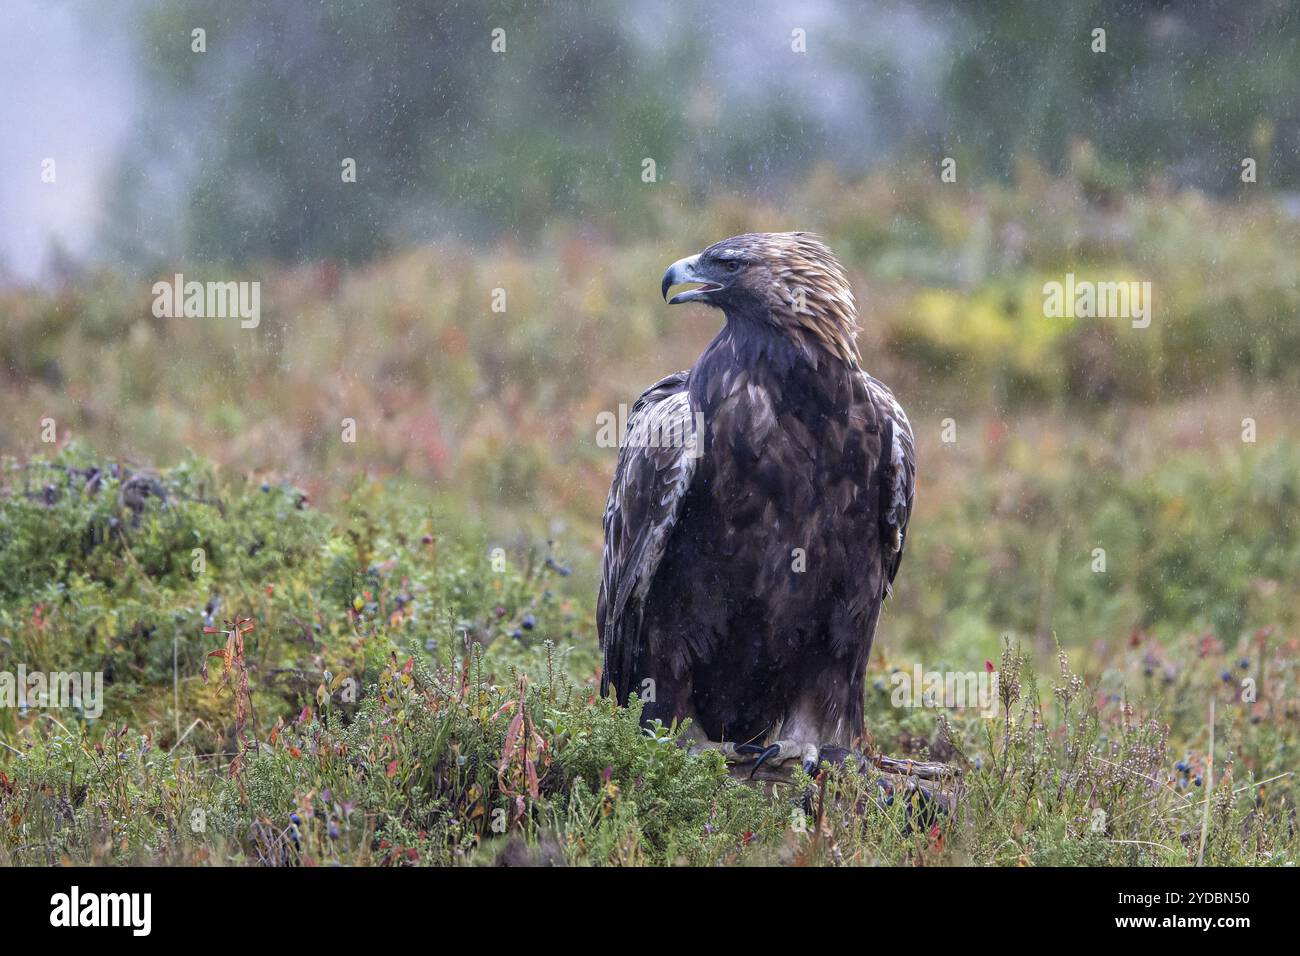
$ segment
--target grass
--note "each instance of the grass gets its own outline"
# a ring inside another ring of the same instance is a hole
[[[340,514],[318,514],[295,488],[229,480],[194,461],[149,476],[156,491],[132,506],[140,472],[103,464],[74,447],[52,460],[11,466],[8,493],[0,501],[4,611],[0,668],[102,670],[108,681],[102,718],[68,710],[1,709],[0,862],[414,865],[519,861],[615,864],[819,863],[1176,864],[1282,863],[1295,859],[1296,642],[1266,628],[1233,646],[1196,632],[1157,644],[1138,632],[1097,655],[1108,667],[1088,681],[1074,673],[1064,650],[1052,678],[1041,678],[1027,650],[1008,640],[998,657],[1002,697],[997,717],[890,706],[889,670],[910,664],[892,647],[873,661],[868,717],[874,742],[888,752],[944,759],[964,769],[968,789],[955,814],[935,820],[881,790],[873,776],[829,770],[822,793],[805,808],[799,793],[768,795],[732,779],[717,755],[692,756],[673,742],[679,728],[641,728],[638,707],[621,710],[596,695],[590,597],[567,595],[566,567],[555,555],[494,553],[488,542],[375,483],[354,485]],[[219,657],[222,617],[256,622],[235,654]],[[1211,789],[1207,702],[1218,702]],[[1257,680],[1258,701],[1241,701],[1245,676]],[[1205,801],[1210,808],[1203,852],[1200,843]]]

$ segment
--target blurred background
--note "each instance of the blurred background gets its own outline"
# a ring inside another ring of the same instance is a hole
[[[597,418],[693,360],[720,324],[717,313],[664,307],[657,289],[665,265],[733,232],[793,228],[820,231],[848,266],[862,311],[865,364],[893,387],[917,424],[920,510],[893,607],[882,626],[880,667],[902,648],[938,648],[963,668],[996,655],[1003,634],[1027,635],[1046,660],[1060,639],[1105,673],[1113,645],[1138,647],[1150,677],[1168,645],[1210,637],[1229,651],[1266,628],[1292,628],[1300,599],[1300,374],[1300,14],[1288,0],[967,4],[945,0],[745,4],[203,0],[4,0],[0,31],[0,451],[21,459],[43,451],[40,420],[93,453],[166,468],[191,451],[237,476],[291,482],[329,509],[360,474],[385,482],[516,550],[548,542],[576,572],[561,584],[583,610],[594,604],[603,505],[616,453],[596,446]],[[1152,282],[1151,328],[1120,320],[1043,318],[1042,285],[1065,277]],[[260,281],[262,322],[153,317],[151,283],[180,272],[190,279]],[[357,444],[339,441],[341,419],[357,421]],[[575,641],[592,641],[591,622],[581,613]],[[1093,571],[1094,548],[1107,550],[1107,573]],[[493,289],[506,289],[506,312],[492,312]],[[356,183],[341,178],[343,159],[356,159]],[[955,160],[956,182],[940,181],[943,160]],[[192,52],[194,28],[205,30],[206,52]],[[44,160],[56,160],[56,181],[41,181]]]
[[[237,264],[331,259],[355,263],[438,238],[530,241],[565,219],[600,237],[643,241],[666,196],[696,204],[722,195],[779,202],[819,169],[852,179],[882,171],[929,181],[938,157],[956,158],[961,182],[1014,184],[1028,166],[1056,176],[1075,170],[1097,202],[1154,185],[1236,197],[1242,155],[1255,157],[1271,190],[1300,189],[1295,12],[1286,0],[970,4],[938,0],[750,4],[744,13],[688,3],[421,3],[404,0],[285,2],[174,0],[124,0],[108,8],[83,0],[8,0],[0,42],[5,140],[0,246],[11,278],[48,277],[82,259],[169,269],[180,256]],[[32,190],[31,172],[47,156],[64,161],[58,190]],[[357,159],[360,189],[341,189],[341,156]],[[657,160],[660,187],[645,190],[639,174],[643,157]],[[192,53],[191,30],[206,30],[207,53]],[[1106,53],[1093,53],[1091,31],[1106,29]],[[506,30],[504,53],[490,51],[493,28]],[[794,30],[804,30],[803,54],[791,50]]]

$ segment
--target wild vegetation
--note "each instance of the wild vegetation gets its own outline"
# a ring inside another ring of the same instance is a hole
[[[1297,223],[1278,206],[1174,192],[1130,200],[1093,189],[1085,150],[1072,177],[1056,180],[1026,169],[1017,188],[945,193],[909,180],[815,178],[781,211],[723,200],[703,211],[674,196],[652,206],[641,241],[617,245],[560,225],[535,249],[439,244],[352,269],[326,265],[265,272],[261,325],[151,317],[148,277],[90,274],[53,293],[8,293],[0,304],[0,446],[13,451],[0,477],[0,670],[103,672],[104,713],[0,707],[0,862],[368,864],[510,863],[1294,864],[1296,856],[1300,580]],[[893,384],[914,417],[921,465],[914,533],[870,663],[867,750],[946,761],[965,774],[957,810],[937,818],[848,768],[773,795],[733,779],[716,756],[692,756],[672,742],[681,728],[649,728],[599,697],[593,612],[601,511],[615,452],[596,446],[597,417],[693,359],[717,320],[660,308],[656,280],[666,263],[732,231],[813,225],[845,259],[860,295],[867,366]],[[1066,273],[1152,281],[1154,321],[1044,319],[1042,284]],[[998,714],[894,706],[895,675],[925,671],[1000,672]],[[56,424],[58,448],[38,442],[44,419]],[[493,288],[507,290],[506,312],[490,310]],[[356,443],[340,440],[342,419],[356,423]]]

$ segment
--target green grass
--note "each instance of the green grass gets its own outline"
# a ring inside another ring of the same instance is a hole
[[[1157,641],[1138,632],[1109,635],[1107,647],[1080,650],[1105,666],[1081,678],[1062,651],[1054,673],[1036,666],[1031,633],[993,653],[1003,677],[999,716],[890,706],[889,670],[912,667],[905,650],[886,644],[873,661],[867,716],[873,741],[886,752],[945,760],[964,769],[967,788],[955,813],[932,821],[901,797],[889,802],[871,774],[828,771],[823,787],[771,795],[733,780],[717,755],[692,756],[673,742],[677,729],[640,727],[638,707],[622,710],[597,697],[590,594],[572,586],[562,555],[497,551],[481,531],[381,483],[356,483],[339,509],[322,515],[292,487],[234,480],[193,460],[151,476],[156,492],[136,502],[137,472],[71,447],[54,459],[10,465],[0,508],[0,668],[101,670],[110,676],[103,715],[95,721],[74,710],[0,709],[0,862],[418,865],[531,861],[604,864],[728,863],[1279,864],[1297,858],[1295,768],[1297,644],[1269,627],[1231,641],[1192,630]],[[1109,520],[1150,529],[1174,489],[1189,495],[1237,495],[1225,510],[1263,523],[1279,519],[1259,508],[1290,502],[1294,448],[1255,459],[1247,476],[1174,461],[1156,483],[1139,476],[1111,491]],[[1160,598],[1169,621],[1194,621],[1201,612],[1158,590],[1165,554],[1147,543],[1141,570],[1095,599],[1139,610]],[[987,623],[1005,617],[1003,586],[968,591],[986,575],[977,567],[968,575],[965,614]],[[209,617],[254,619],[241,656],[209,657],[226,639],[202,630]],[[973,486],[945,520],[979,545],[981,489]],[[918,656],[928,669],[971,669],[961,640]],[[903,603],[887,612],[889,631],[924,627],[927,612]],[[1067,573],[1061,600],[1073,601],[1095,584]],[[1210,562],[1224,577],[1206,586],[1230,592],[1236,563]],[[1033,516],[1003,523],[999,534],[1031,533]],[[1256,679],[1258,702],[1241,702],[1241,678]],[[1210,782],[1209,701],[1217,706]],[[1231,531],[1210,523],[1203,531],[1207,545]]]

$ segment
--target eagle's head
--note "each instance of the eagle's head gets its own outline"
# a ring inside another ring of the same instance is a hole
[[[716,243],[702,251],[671,264],[662,279],[662,292],[666,300],[672,286],[687,283],[700,284],[668,299],[669,305],[695,301],[720,308],[731,323],[763,323],[791,336],[801,347],[816,343],[849,364],[858,365],[856,338],[858,327],[854,299],[843,268],[820,237],[804,232],[742,234]]]

